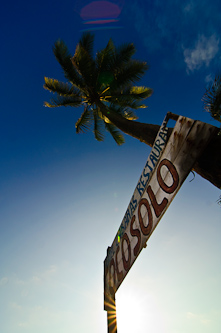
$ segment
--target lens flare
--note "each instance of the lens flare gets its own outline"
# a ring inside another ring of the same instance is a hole
[[[113,298],[106,295],[105,308],[107,312],[108,326],[108,332],[115,333],[117,330],[117,323],[116,312],[115,297]]]
[[[121,28],[113,24],[119,21],[119,17],[123,8],[124,0],[112,0],[108,1],[104,0],[90,1],[82,0],[84,1],[76,1],[75,7],[75,11],[78,13],[81,18],[84,25],[88,25],[88,28],[83,30],[97,30],[102,29]]]

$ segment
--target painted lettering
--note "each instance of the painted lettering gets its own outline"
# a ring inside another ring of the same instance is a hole
[[[156,149],[157,153],[156,155],[156,152],[152,151],[152,154],[157,158],[159,158],[160,154],[160,151]]]
[[[121,244],[121,248],[123,263],[124,268],[127,272],[130,268],[131,258],[131,247],[130,243],[129,238],[126,232],[125,232],[122,238]],[[126,259],[124,248],[124,242],[126,242],[127,246],[128,254],[128,258]]]
[[[163,148],[164,148],[165,144],[166,143],[162,142],[158,139],[157,139],[154,146],[155,149],[159,149],[161,152]]]
[[[127,212],[126,212],[123,219],[123,223],[126,224],[128,219]]]
[[[145,189],[145,187],[147,183],[148,179],[144,180],[143,177],[143,176],[142,174],[139,180],[139,183],[137,185],[137,189],[139,193],[140,197],[142,195]]]
[[[145,188],[141,187],[141,183],[139,180],[139,184],[138,182],[136,189],[137,188],[138,191],[140,196],[142,195],[144,189]]]
[[[135,224],[135,215],[133,215],[130,226],[130,232],[131,236],[136,237],[137,237],[137,243],[133,250],[133,251],[135,258],[138,254],[140,249],[141,239],[141,234],[140,230],[136,228],[135,230],[133,227],[134,222]]]
[[[118,262],[118,257],[117,259],[120,248],[120,246],[118,246],[115,254],[115,258],[116,268],[117,278],[119,282],[123,279],[123,274],[122,270],[121,272],[119,271]]]
[[[143,171],[143,177],[147,178],[146,179],[146,184],[149,180],[150,176],[150,172],[146,172],[145,174],[145,168]]]
[[[130,211],[131,215],[132,215],[135,209],[134,204],[133,206],[133,202],[130,202]]]
[[[164,191],[169,194],[173,193],[177,188],[179,184],[179,176],[177,171],[175,167],[168,159],[165,159],[161,161],[157,169],[157,179],[160,186],[163,190]],[[173,181],[172,185],[168,186],[164,181],[161,175],[161,169],[163,166],[167,167],[172,177]]]
[[[143,186],[143,188],[145,188],[147,181],[148,180],[144,181],[142,179],[142,174],[140,178],[141,183]]]
[[[153,192],[153,191],[150,185],[149,185],[146,190],[148,194],[150,199],[155,212],[156,216],[159,217],[165,208],[168,202],[168,199],[164,198],[160,204],[157,203],[155,195]]]
[[[136,209],[137,205],[137,199],[134,199],[134,195],[132,198],[134,206],[134,209]]]
[[[159,137],[165,142],[166,142],[167,136],[167,132],[160,131],[162,132],[159,133]]]
[[[146,169],[148,167],[150,171],[150,173],[153,169],[149,164],[149,157],[147,161],[144,169]],[[144,177],[145,176],[147,175],[143,173]]]
[[[130,215],[129,209],[128,208],[126,213],[127,215],[126,225],[128,225],[129,221],[131,216]]]
[[[146,237],[151,232],[153,224],[153,218],[151,210],[149,203],[147,199],[143,198],[144,199],[141,199],[139,204],[138,207],[138,218],[140,226],[142,232]],[[143,218],[141,212],[141,208],[143,205],[146,209],[148,214],[148,223],[146,227],[144,224]]]
[[[149,157],[153,165],[153,168],[158,160],[153,154],[149,154],[151,155]]]

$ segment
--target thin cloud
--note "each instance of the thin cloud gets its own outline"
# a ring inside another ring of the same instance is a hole
[[[203,66],[209,66],[211,60],[215,57],[219,50],[219,39],[217,39],[215,35],[213,35],[208,38],[207,39],[204,35],[200,35],[193,49],[185,49],[184,52],[184,60],[187,66],[187,72],[188,72],[200,69]]]

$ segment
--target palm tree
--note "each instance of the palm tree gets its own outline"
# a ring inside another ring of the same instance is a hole
[[[74,56],[72,57],[63,41],[59,40],[55,43],[53,50],[55,57],[63,69],[65,78],[70,82],[66,83],[57,80],[45,77],[45,81],[44,88],[58,95],[49,102],[45,102],[45,106],[49,107],[70,106],[76,107],[83,106],[84,110],[76,123],[76,133],[83,132],[91,129],[92,125],[95,138],[101,142],[104,138],[104,128],[108,131],[119,145],[125,142],[123,135],[118,129],[134,137],[151,145],[153,144],[153,138],[156,136],[159,126],[144,124],[131,121],[137,119],[133,110],[146,107],[143,103],[143,100],[150,96],[152,92],[150,88],[132,85],[143,76],[148,67],[146,63],[132,58],[136,50],[133,44],[125,44],[117,48],[115,46],[111,39],[105,48],[97,53],[93,59],[93,48],[94,36],[89,33],[84,33],[81,38],[76,48]]]
[[[100,51],[93,58],[93,48],[94,36],[89,33],[84,33],[76,47],[74,57],[70,54],[67,47],[63,41],[59,40],[54,44],[53,51],[55,56],[62,68],[67,82],[62,82],[51,78],[45,77],[45,81],[44,88],[56,94],[56,98],[52,98],[50,102],[45,102],[45,106],[50,107],[70,106],[77,107],[83,106],[83,111],[80,117],[76,123],[76,133],[83,132],[91,129],[93,124],[93,131],[96,139],[100,141],[104,139],[103,129],[108,131],[119,145],[125,141],[123,135],[119,130],[151,146],[153,145],[156,136],[160,127],[159,125],[142,123],[138,122],[134,110],[146,107],[143,103],[143,100],[150,96],[152,92],[150,88],[132,85],[141,79],[148,67],[146,63],[132,58],[136,51],[133,44],[126,44],[116,47],[111,39],[105,48]],[[215,136],[211,141],[203,153],[194,166],[193,170],[219,188],[221,188],[221,136]],[[173,130],[169,129],[169,135]]]

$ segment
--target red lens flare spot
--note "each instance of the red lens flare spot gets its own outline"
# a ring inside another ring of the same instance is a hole
[[[84,0],[80,1],[76,1],[75,8],[75,10],[83,20],[83,24],[92,25],[102,25],[107,24],[114,23],[119,21],[119,16],[121,13],[124,4],[124,0],[114,0],[106,1],[108,0],[103,0],[91,1]]]
[[[112,18],[116,18],[115,19],[120,15],[121,11],[121,10],[118,5],[115,4],[108,1],[93,1],[81,9],[80,14],[81,18],[84,20],[100,19],[107,18],[105,19]]]

